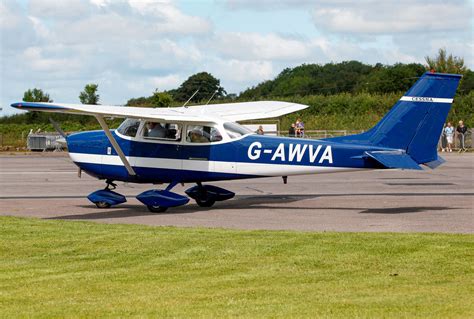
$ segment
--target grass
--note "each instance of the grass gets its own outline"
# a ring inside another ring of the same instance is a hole
[[[151,227],[132,225],[107,225],[84,222],[50,221],[9,217],[0,217],[0,317],[276,317],[353,317],[466,318],[474,316],[473,284],[474,240],[473,235],[443,234],[347,233],[308,233],[273,231],[243,231],[191,228]]]

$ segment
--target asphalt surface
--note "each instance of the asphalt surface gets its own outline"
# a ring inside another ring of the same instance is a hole
[[[127,196],[128,202],[113,208],[99,209],[87,200],[87,194],[104,187],[104,182],[96,180],[83,173],[80,180],[77,175],[77,169],[66,154],[0,155],[0,215],[25,216],[49,219],[84,220],[108,223],[212,227],[243,229],[257,229],[319,231],[382,232],[439,232],[474,233],[474,154],[441,154],[447,159],[447,163],[435,170],[415,171],[386,170],[313,175],[289,177],[287,186],[283,184],[281,178],[268,178],[212,183],[218,186],[234,191],[237,195],[233,200],[217,203],[213,208],[201,208],[193,202],[185,206],[169,209],[166,213],[152,214],[133,197],[145,190],[165,187],[159,186],[118,183],[118,192]],[[179,186],[173,190],[180,193],[192,185]]]

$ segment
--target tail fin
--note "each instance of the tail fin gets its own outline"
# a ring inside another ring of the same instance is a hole
[[[332,139],[341,142],[363,143],[371,145],[404,150],[414,160],[419,164],[437,161],[437,145],[443,124],[446,120],[461,77],[461,75],[432,73],[426,72],[393,107],[378,124],[368,131],[362,134]]]

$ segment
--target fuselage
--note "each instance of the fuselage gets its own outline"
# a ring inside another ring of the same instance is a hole
[[[122,135],[116,131],[112,133],[135,171],[137,176],[130,176],[103,131],[90,131],[71,135],[67,139],[70,157],[82,170],[98,178],[140,183],[197,182],[277,176],[284,176],[368,169],[383,168],[380,164],[363,154],[367,151],[388,150],[384,148],[363,145],[340,143],[329,140],[317,140],[248,134],[235,139],[202,144],[188,143],[185,138],[181,141],[147,141]]]

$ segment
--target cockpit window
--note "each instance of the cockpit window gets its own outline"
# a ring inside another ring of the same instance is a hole
[[[181,136],[181,125],[172,123],[166,123],[152,122],[148,121],[145,125],[143,129],[143,137],[147,139],[162,139],[176,141],[180,140]]]
[[[214,127],[205,126],[197,125],[187,125],[186,142],[197,143],[204,143],[217,142],[222,140],[222,136],[218,129]]]
[[[252,131],[245,127],[236,123],[230,122],[226,122],[228,123],[224,123],[224,128],[231,139],[234,139],[250,133],[252,133]]]
[[[140,121],[136,119],[134,119],[126,118],[118,128],[117,131],[123,135],[133,137],[135,137],[139,127],[140,123]]]

